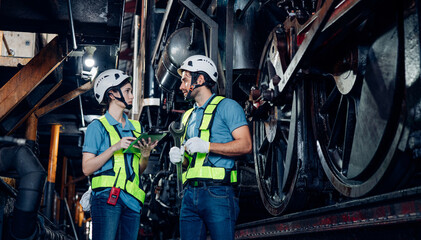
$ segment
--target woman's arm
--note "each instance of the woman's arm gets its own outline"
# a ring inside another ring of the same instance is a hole
[[[123,148],[128,148],[132,141],[133,141],[137,138],[131,137],[123,137],[120,141],[110,147],[105,151],[99,155],[97,157],[95,154],[87,152],[83,152],[82,161],[82,170],[84,174],[84,175],[88,176],[99,169],[113,156],[114,152],[119,150]]]

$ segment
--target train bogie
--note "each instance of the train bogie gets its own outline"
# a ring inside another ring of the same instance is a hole
[[[184,1],[178,5],[174,3],[167,11],[168,16],[161,26],[167,37],[158,39],[157,46],[168,46],[181,25],[191,31],[185,31],[185,41],[192,46],[197,35],[193,30],[200,31],[204,54],[211,55],[215,47],[220,75],[216,92],[233,98],[243,105],[251,127],[253,142],[253,154],[239,164],[250,170],[254,168],[256,182],[248,182],[240,186],[257,184],[263,205],[270,214],[277,215],[327,205],[352,198],[359,198],[417,185],[416,175],[419,171],[420,125],[420,47],[418,8],[414,1],[323,0],[315,1],[218,1],[198,3],[199,11]],[[165,77],[160,77],[161,66],[166,63],[164,58],[173,59],[168,49],[155,48],[154,56],[161,56],[164,60],[151,63],[162,86],[167,81]],[[167,87],[162,95],[163,99],[177,95],[177,83]],[[174,69],[181,64],[180,60],[172,63]],[[183,102],[175,100],[179,108],[183,109]],[[180,116],[170,115],[164,117],[175,119]],[[197,13],[206,13],[207,17],[200,17]],[[216,32],[218,43],[214,43]],[[186,51],[192,50],[187,46]]]

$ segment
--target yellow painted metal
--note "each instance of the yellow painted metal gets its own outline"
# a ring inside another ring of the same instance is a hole
[[[56,177],[57,157],[58,154],[59,138],[60,129],[61,125],[59,124],[53,124],[51,130],[50,151],[48,167],[48,172],[47,181],[51,183],[55,183]]]

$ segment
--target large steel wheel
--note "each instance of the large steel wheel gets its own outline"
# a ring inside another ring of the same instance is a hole
[[[295,186],[298,177],[299,167],[299,162],[297,158],[297,149],[303,150],[303,144],[298,144],[296,138],[300,122],[303,97],[302,88],[301,91],[291,91],[288,96],[284,97],[282,103],[274,103],[268,100],[259,101],[259,116],[253,122],[253,149],[257,181],[261,197],[266,209],[273,215],[278,215],[290,210],[300,208],[306,197],[297,197],[302,191],[297,190]],[[272,47],[271,43],[274,36],[280,33],[274,30],[267,40],[260,63],[260,71],[258,81],[259,91],[263,92],[268,89],[270,81],[274,76],[275,72],[269,56]],[[285,46],[282,42],[278,42],[279,46]],[[278,39],[284,39],[278,35]]]
[[[405,117],[404,98],[405,87],[404,64],[403,32],[397,26],[380,37],[370,46],[366,48],[358,47],[344,55],[339,61],[332,76],[316,81],[312,81],[312,96],[311,113],[318,154],[325,172],[334,187],[342,194],[349,197],[360,197],[378,191],[385,191],[398,185],[408,171],[409,159],[401,156],[398,148],[399,140],[402,136],[402,121]]]

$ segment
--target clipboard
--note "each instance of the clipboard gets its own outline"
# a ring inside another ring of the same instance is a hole
[[[151,133],[143,133],[135,140],[130,144],[128,148],[123,151],[123,153],[140,153],[140,149],[134,147],[133,145],[142,140],[143,139],[145,139],[145,141],[148,141],[148,138],[151,138],[151,142],[158,141],[159,141],[167,135],[167,132],[161,132],[153,133],[149,132]]]

